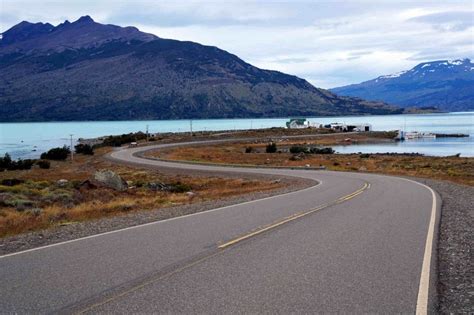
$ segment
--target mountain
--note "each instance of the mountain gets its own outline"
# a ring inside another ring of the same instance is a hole
[[[378,102],[369,102],[356,98],[338,96],[326,90],[316,88],[303,79],[275,71],[263,70],[248,64],[234,55],[215,47],[206,46],[191,42],[164,39],[144,33],[133,27],[122,27],[97,23],[87,15],[72,23],[67,21],[57,26],[49,24],[22,22],[3,33],[0,42],[0,121],[90,120],[165,119],[252,117],[265,117],[364,114],[382,114],[399,113],[401,109]]]
[[[435,107],[444,111],[470,111],[474,110],[474,64],[468,59],[450,61],[446,60],[435,61],[422,63],[409,70],[390,75],[381,76],[375,79],[357,84],[350,85],[331,89],[331,91],[339,95],[358,97],[370,100],[379,100],[404,107]]]

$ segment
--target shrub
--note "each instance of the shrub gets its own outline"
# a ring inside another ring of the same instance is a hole
[[[50,167],[50,162],[47,160],[39,160],[38,162],[37,160],[37,165],[42,169],[49,169]]]
[[[110,136],[104,139],[103,144],[102,142],[101,146],[109,146],[120,147],[121,145],[133,142],[136,142],[140,140],[146,139],[146,134],[142,132],[136,132],[138,133],[121,134],[123,135],[114,136]]]
[[[252,153],[253,151],[253,147],[249,146],[245,148],[245,153]]]
[[[331,147],[327,147],[325,148],[311,148],[310,153],[315,154],[333,154],[335,152]]]
[[[93,147],[88,144],[79,144],[75,146],[75,152],[79,154],[92,155],[94,154]]]
[[[277,152],[277,148],[276,143],[272,142],[270,143],[266,146],[266,153],[273,153]]]
[[[309,152],[308,148],[300,146],[293,146],[291,147],[290,147],[289,151],[294,154],[301,153],[309,153]]]
[[[41,159],[46,160],[44,159],[55,160],[65,160],[70,152],[70,150],[68,147],[64,146],[61,148],[59,147],[51,149],[47,152],[41,154]]]
[[[35,162],[35,160],[28,159],[24,160],[18,159],[20,160],[14,161],[13,161],[8,153],[6,153],[3,158],[0,158],[0,170],[24,170],[31,169],[32,166]]]
[[[360,158],[367,159],[365,158],[370,158],[370,154],[360,154]]]
[[[169,191],[172,192],[177,193],[181,193],[191,191],[192,187],[190,185],[184,184],[178,181],[178,182],[175,183],[170,185],[169,187]]]
[[[7,153],[6,152],[3,158],[0,158],[0,170],[10,169],[10,168],[12,164],[12,160],[9,154]]]

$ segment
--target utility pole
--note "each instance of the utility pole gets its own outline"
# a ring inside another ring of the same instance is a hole
[[[70,134],[70,144],[71,160],[72,163],[73,159],[74,153],[73,144],[73,138],[72,140],[73,134]]]
[[[149,128],[149,126],[147,123],[146,128],[146,142],[150,141],[149,140],[149,130],[148,132]]]
[[[193,128],[192,130],[193,125],[192,124],[192,120],[190,120],[190,133],[192,137],[193,133]]]

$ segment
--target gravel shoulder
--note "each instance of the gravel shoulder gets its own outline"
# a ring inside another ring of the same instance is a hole
[[[470,314],[474,313],[474,271],[472,263],[473,226],[474,220],[474,187],[470,186],[455,184],[449,182],[416,178],[414,179],[429,186],[438,192],[442,200],[442,208],[438,235],[437,254],[437,263],[438,277],[437,281],[438,301],[438,311],[444,314],[463,313]]]

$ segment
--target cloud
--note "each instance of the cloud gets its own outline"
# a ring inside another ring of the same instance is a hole
[[[473,28],[474,18],[474,12],[458,11],[460,12],[443,12],[424,15],[416,17],[410,19],[410,21],[428,24],[432,26],[437,30],[442,31],[463,31],[469,28]]]
[[[302,0],[284,1],[233,0],[223,1],[161,1],[137,0],[132,2],[121,0],[70,0],[66,2],[57,0],[18,0],[12,1],[0,0],[0,26],[3,30],[22,20],[49,22],[56,25],[65,19],[76,20],[79,16],[89,14],[98,22],[125,26],[132,25],[161,37],[193,41],[222,48],[261,68],[277,70],[302,77],[317,86],[327,88],[364,81],[382,75],[408,69],[420,62],[439,59],[474,58],[473,39],[473,8],[471,0],[430,0],[396,1],[373,0],[321,1]]]

